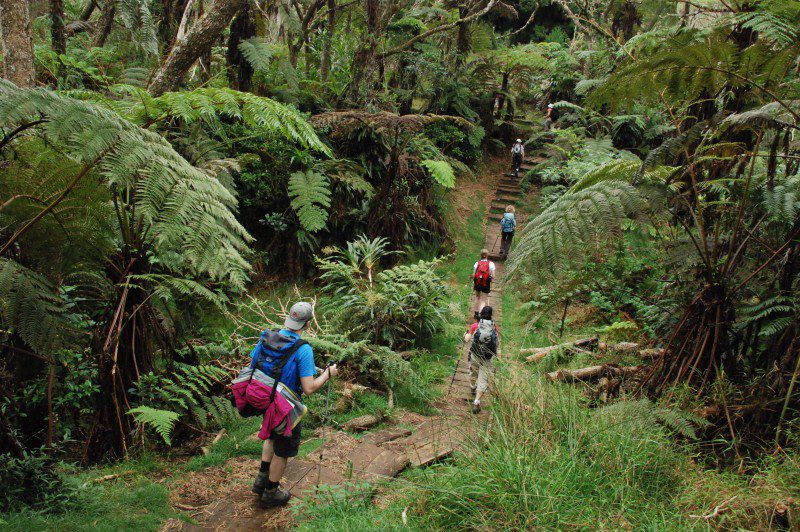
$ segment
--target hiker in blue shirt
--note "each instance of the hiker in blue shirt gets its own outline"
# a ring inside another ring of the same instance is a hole
[[[500,252],[503,257],[507,255],[513,238],[516,226],[515,209],[513,205],[508,205],[505,210],[504,216],[501,220],[501,248]]]
[[[313,316],[313,306],[305,301],[292,305],[284,324],[284,328],[278,331],[265,331],[260,340],[251,353],[252,364],[258,364],[261,371],[269,375],[273,367],[281,361],[281,353],[292,358],[285,363],[278,381],[295,392],[299,396],[303,393],[310,394],[320,389],[330,378],[338,373],[336,365],[331,365],[319,376],[315,378],[316,370],[312,347],[301,339],[302,334]],[[260,503],[262,507],[280,506],[287,503],[291,496],[290,492],[281,488],[279,484],[284,472],[289,458],[297,456],[300,444],[301,422],[292,429],[291,437],[272,432],[263,444],[261,467],[251,490],[260,496]]]

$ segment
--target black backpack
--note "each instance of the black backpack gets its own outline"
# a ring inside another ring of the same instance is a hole
[[[559,117],[560,112],[559,112],[558,108],[553,107],[552,110],[550,117],[553,122],[557,121]]]
[[[489,360],[497,354],[498,340],[498,334],[493,321],[481,319],[475,332],[472,338],[472,342],[470,350],[471,354],[484,360]]]

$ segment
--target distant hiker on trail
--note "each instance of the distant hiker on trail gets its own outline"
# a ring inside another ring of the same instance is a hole
[[[488,388],[489,379],[494,371],[493,359],[500,354],[500,340],[498,328],[492,320],[493,308],[486,305],[480,312],[479,321],[473,324],[464,336],[464,342],[471,342],[469,353],[471,387],[474,393],[472,412],[477,415],[481,409],[481,398]]]
[[[517,223],[515,217],[515,209],[513,205],[508,205],[505,210],[504,216],[501,220],[501,254],[505,257],[508,253],[514,234]]]
[[[518,176],[520,168],[522,164],[524,157],[525,153],[525,149],[521,139],[517,139],[511,150],[512,158],[512,174]]]
[[[303,331],[313,317],[313,306],[306,302],[298,302],[292,306],[284,323],[284,328],[277,331],[264,331],[260,340],[251,353],[252,367],[256,367],[269,376],[274,369],[282,367],[278,381],[295,393],[298,398],[304,393],[310,394],[320,389],[329,379],[337,374],[338,370],[335,364],[330,366],[319,376],[315,378],[316,370],[313,351],[310,345],[301,338]],[[290,431],[291,435],[288,436],[271,426],[267,431],[264,424],[258,437],[264,440],[260,469],[251,490],[260,496],[260,505],[265,508],[284,505],[289,501],[292,493],[280,487],[280,481],[284,473],[288,459],[297,455],[300,445],[301,427],[299,422]],[[275,394],[271,397],[277,402]]]
[[[557,108],[556,109],[552,103],[549,103],[546,118],[544,125],[544,130],[549,131],[553,128],[553,124],[557,121],[559,116],[559,112]]]
[[[495,264],[488,259],[489,251],[486,249],[481,249],[481,259],[474,264],[473,275],[473,283],[476,294],[476,298],[478,303],[478,307],[475,313],[477,319],[479,313],[486,305],[488,301],[488,295],[491,290],[491,284],[495,270]]]

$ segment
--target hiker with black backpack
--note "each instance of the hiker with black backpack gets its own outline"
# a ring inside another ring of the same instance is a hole
[[[555,104],[549,103],[546,118],[544,125],[544,131],[550,131],[553,127],[554,123],[558,120],[559,116],[559,110],[553,105]]]
[[[515,209],[513,205],[508,205],[505,210],[505,212],[501,221],[501,248],[500,252],[503,257],[507,255],[512,241],[517,223],[515,217]]]
[[[285,422],[278,425],[278,418],[273,425],[268,423],[274,403],[289,404],[285,398],[298,399],[302,393],[311,394],[323,387],[339,371],[334,363],[317,376],[312,347],[300,337],[313,317],[313,306],[306,302],[298,302],[292,306],[284,323],[284,328],[276,331],[264,330],[258,343],[251,352],[251,364],[250,383],[256,369],[274,379],[272,387],[266,388],[271,394],[259,438],[264,440],[260,468],[251,490],[260,496],[260,505],[265,508],[285,505],[291,497],[291,492],[280,487],[280,481],[283,475],[289,458],[297,456],[300,445],[301,429],[299,419],[287,431]],[[234,397],[237,391],[234,383]],[[276,396],[275,390],[282,390]],[[285,414],[283,420],[289,420]]]
[[[481,310],[485,307],[488,301],[488,295],[491,290],[491,284],[495,270],[495,264],[488,259],[489,251],[482,248],[480,261],[475,262],[473,270],[473,288],[476,294],[476,299],[478,307],[475,313],[476,318]]]
[[[493,360],[500,355],[500,342],[499,331],[496,324],[492,320],[493,310],[491,306],[484,306],[480,313],[478,321],[472,325],[464,337],[465,342],[471,342],[469,353],[470,373],[471,386],[474,396],[472,411],[475,415],[481,411],[481,398],[488,388],[489,379],[495,370]]]
[[[517,177],[524,158],[525,152],[524,144],[521,139],[517,139],[513,146],[511,150],[512,158],[512,174]]]

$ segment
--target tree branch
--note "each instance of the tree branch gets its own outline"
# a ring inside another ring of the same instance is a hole
[[[423,40],[435,34],[452,29],[477,19],[486,14],[497,4],[497,0],[490,0],[486,6],[481,10],[451,23],[442,25],[415,36],[403,43],[383,53],[377,54],[377,57],[382,59],[402,52],[418,42]]]

